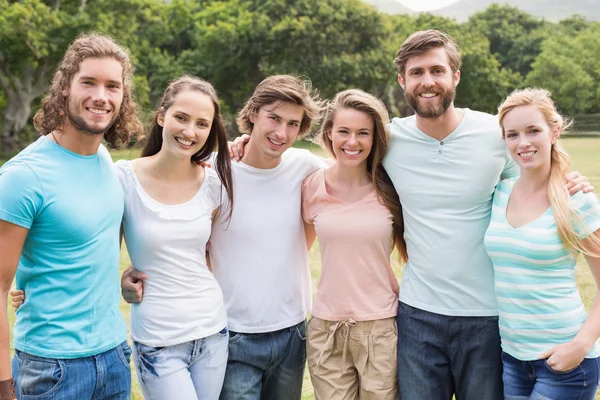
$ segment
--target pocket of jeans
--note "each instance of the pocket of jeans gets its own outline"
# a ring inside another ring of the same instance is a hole
[[[127,343],[128,342],[123,342],[116,348],[117,354],[123,365],[127,370],[130,370],[131,350],[131,349]]]
[[[65,379],[65,369],[64,365],[61,361],[54,359],[41,359],[37,357],[33,360],[24,355],[18,379],[18,385],[22,394],[21,400],[34,399],[40,399],[50,396],[60,389]]]
[[[419,310],[418,308],[410,306],[404,303],[400,302],[399,301],[398,310],[398,316],[410,316],[416,314]]]
[[[302,342],[305,342],[306,340],[306,321],[304,321],[296,326],[295,329],[296,335],[298,339]]]
[[[557,374],[562,374],[560,375],[568,374],[580,368],[580,364],[573,368],[569,370],[565,371],[559,371],[552,368],[547,362],[547,360],[544,360],[544,364],[547,369],[551,372]]]
[[[229,331],[229,343],[233,343],[237,341],[242,337],[242,333],[231,331]]]
[[[136,348],[137,353],[144,356],[156,356],[161,352],[167,347],[154,347],[145,345],[141,343],[137,342],[134,341],[134,345]]]

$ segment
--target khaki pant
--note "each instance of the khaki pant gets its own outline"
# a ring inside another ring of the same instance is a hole
[[[308,324],[307,335],[307,355],[309,371],[315,394],[315,400],[388,400],[395,400],[399,399],[397,379],[397,330],[395,317],[379,320],[357,322],[351,319],[343,321],[328,321],[313,317]]]

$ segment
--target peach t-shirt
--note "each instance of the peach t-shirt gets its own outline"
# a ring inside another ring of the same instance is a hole
[[[331,321],[338,321],[351,318],[357,321],[377,320],[395,316],[397,312],[399,287],[391,267],[390,258],[393,243],[392,216],[388,209],[379,202],[375,190],[355,203],[347,203],[329,195],[325,186],[324,170],[318,170],[304,180],[302,188],[302,214],[305,222],[314,224],[320,247],[322,272],[313,305],[312,314],[319,318]]]

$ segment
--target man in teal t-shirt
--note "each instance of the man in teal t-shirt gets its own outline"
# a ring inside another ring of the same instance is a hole
[[[60,399],[129,399],[131,390],[131,378],[129,366],[130,350],[126,342],[126,326],[119,309],[119,233],[123,210],[123,193],[113,169],[110,154],[101,143],[104,138],[112,147],[126,141],[130,133],[140,128],[131,94],[132,67],[127,51],[111,39],[100,35],[83,35],[76,39],[69,47],[33,122],[43,136],[5,164],[0,170],[0,270],[2,280],[0,344],[0,398],[28,397]],[[9,333],[5,301],[16,271],[17,287],[25,291],[27,299],[17,312],[12,369],[16,395],[2,397],[12,384],[9,354]]]

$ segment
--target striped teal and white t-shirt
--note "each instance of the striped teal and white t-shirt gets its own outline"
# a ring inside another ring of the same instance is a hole
[[[565,248],[560,238],[551,207],[535,220],[519,228],[513,228],[506,219],[506,211],[509,197],[518,178],[502,180],[495,191],[490,225],[485,234],[485,246],[494,266],[496,294],[499,312],[499,325],[503,351],[520,360],[526,361],[539,359],[540,354],[558,344],[569,342],[576,336],[587,317],[585,309],[576,286],[575,273],[576,257]],[[600,228],[600,203],[593,194],[579,193],[571,197],[571,202],[582,220],[575,229],[581,237],[586,237]],[[585,358],[594,358],[600,356],[600,342],[597,341]]]

